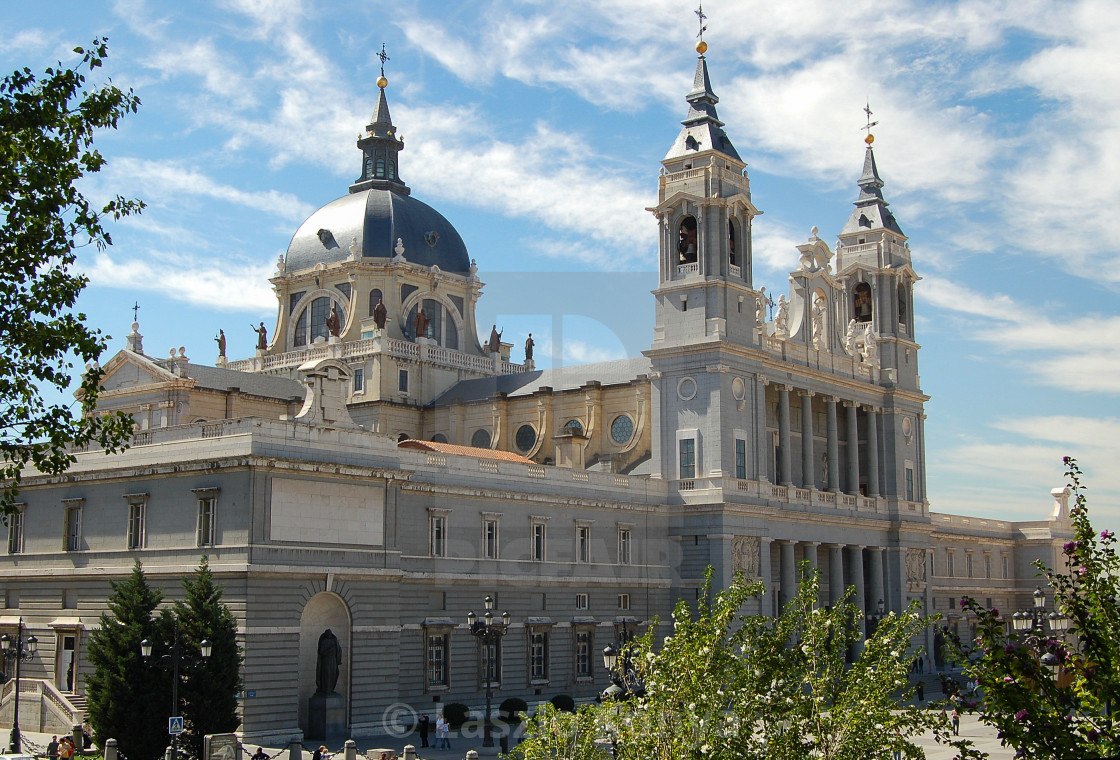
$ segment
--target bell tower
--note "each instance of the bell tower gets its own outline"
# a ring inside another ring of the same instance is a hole
[[[655,349],[690,344],[700,341],[729,341],[748,346],[757,344],[755,292],[752,287],[752,219],[761,212],[752,204],[746,166],[725,132],[715,109],[719,99],[712,90],[705,55],[707,44],[701,39],[696,48],[698,55],[693,87],[686,97],[689,108],[678,136],[662,162],[658,191],[658,205],[649,209],[659,221],[659,281],[656,296]]]

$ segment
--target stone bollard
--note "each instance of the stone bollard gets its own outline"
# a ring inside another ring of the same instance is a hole
[[[303,760],[303,753],[302,743],[299,741],[290,741],[288,748],[288,756],[287,760]]]
[[[349,739],[344,742],[344,756],[345,760],[356,760],[357,751],[356,746],[356,741]]]
[[[418,758],[415,745],[407,744],[403,749],[403,760],[418,760]]]
[[[75,754],[83,753],[84,749],[84,734],[81,723],[80,724],[72,725],[71,736],[76,750]]]
[[[472,749],[467,751],[466,756],[466,760],[478,760],[479,756],[478,752]]]
[[[118,756],[117,741],[112,738],[106,740],[104,751],[104,760],[117,760]]]

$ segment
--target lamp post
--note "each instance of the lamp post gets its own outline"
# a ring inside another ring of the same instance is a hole
[[[14,643],[8,634],[0,635],[0,652],[4,658],[5,668],[10,660],[15,662],[15,681],[13,727],[10,736],[10,751],[14,753],[21,753],[21,737],[19,727],[19,714],[21,665],[22,661],[31,661],[37,650],[38,638],[31,634],[25,641],[23,637],[24,627],[20,617],[17,629],[17,637]]]
[[[1033,606],[1031,610],[1019,610],[1012,615],[1012,622],[1014,630],[1021,632],[1027,637],[1040,653],[1039,663],[1048,668],[1052,674],[1057,674],[1062,661],[1051,651],[1043,651],[1045,647],[1042,636],[1045,632],[1044,628],[1048,624],[1051,632],[1064,636],[1070,625],[1069,617],[1055,611],[1046,616],[1045,610],[1046,602],[1045,594],[1039,586],[1033,593]]]
[[[867,616],[868,621],[871,625],[867,638],[871,638],[876,632],[879,625],[886,616],[885,603],[883,599],[879,599],[874,612]]]
[[[484,719],[484,732],[483,747],[494,747],[492,732],[491,711],[493,692],[493,675],[496,667],[495,662],[498,644],[507,632],[510,624],[510,613],[504,611],[498,621],[493,615],[494,599],[488,594],[484,599],[485,610],[481,621],[473,611],[468,612],[467,620],[470,633],[477,638],[486,652],[486,666],[484,674],[486,693],[486,713]]]
[[[197,660],[192,656],[183,653],[180,641],[180,624],[178,615],[173,615],[173,640],[170,653],[162,656],[154,662],[150,662],[154,642],[146,638],[141,641],[141,654],[144,661],[149,662],[152,666],[171,671],[172,675],[172,692],[171,717],[177,717],[179,710],[178,690],[181,670],[190,669],[209,658],[212,650],[212,643],[206,638],[200,642],[201,657]],[[178,760],[178,732],[171,735],[171,760]]]
[[[604,696],[613,697],[624,700],[635,696],[640,697],[644,695],[644,684],[634,668],[630,657],[628,645],[633,638],[628,623],[624,621],[619,632],[619,646],[622,650],[609,643],[604,649],[602,654],[604,668],[608,671],[612,686],[603,692]]]

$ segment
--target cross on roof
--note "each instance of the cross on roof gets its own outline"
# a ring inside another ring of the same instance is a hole
[[[702,2],[698,4],[698,9],[693,12],[697,15],[700,28],[697,37],[703,40],[703,34],[707,29],[706,23],[704,23],[707,17],[703,12],[702,6]]]
[[[377,55],[381,62],[380,69],[382,78],[385,75],[384,66],[386,61],[390,60],[389,56],[387,55],[384,41],[383,44],[382,49]]]
[[[134,322],[138,321],[138,308],[139,310],[138,302],[134,302],[134,306],[132,307],[134,312]]]
[[[862,128],[870,134],[871,127],[875,126],[880,122],[876,121],[872,122],[871,117],[873,114],[869,106],[869,99],[866,104],[864,109],[861,109],[865,112],[867,119],[867,125]]]

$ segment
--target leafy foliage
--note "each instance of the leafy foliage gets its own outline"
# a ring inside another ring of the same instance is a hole
[[[963,600],[962,607],[977,618],[976,635],[971,650],[958,639],[950,639],[949,646],[968,676],[979,683],[985,698],[978,708],[982,720],[995,727],[1003,740],[1031,757],[1108,757],[1120,754],[1120,735],[1113,711],[1120,702],[1120,561],[1115,550],[1116,537],[1111,531],[1095,532],[1090,521],[1080,469],[1073,458],[1065,458],[1069,486],[1075,498],[1069,513],[1074,526],[1074,539],[1064,545],[1065,572],[1057,572],[1040,562],[1036,563],[1053,593],[1055,608],[1071,620],[1067,633],[1036,636],[1007,630],[997,610],[986,609],[972,599]],[[1044,655],[1053,654],[1060,666],[1056,677],[1041,661]]]
[[[183,579],[185,599],[175,603],[175,613],[180,619],[180,637],[186,652],[200,653],[199,643],[206,638],[213,644],[210,658],[185,673],[180,693],[186,732],[180,743],[192,757],[203,757],[203,737],[207,734],[234,732],[240,724],[236,694],[242,689],[241,667],[244,658],[236,637],[236,621],[231,611],[222,601],[223,591],[214,581],[207,559],[204,555],[196,574]]]
[[[101,37],[88,49],[74,49],[83,58],[76,68],[47,68],[42,79],[25,67],[0,80],[0,277],[0,458],[0,513],[12,513],[22,470],[29,463],[44,473],[62,473],[74,460],[67,447],[96,441],[109,452],[122,447],[131,431],[131,420],[121,414],[103,417],[93,415],[101,374],[95,367],[84,374],[78,393],[82,416],[75,418],[67,406],[48,403],[40,389],[51,385],[61,391],[69,388],[73,356],[88,364],[96,361],[105,348],[105,337],[86,326],[85,315],[71,311],[88,278],[72,272],[78,246],[93,244],[100,249],[112,243],[103,222],[139,212],[144,204],[118,196],[97,210],[77,188],[78,179],[101,170],[106,161],[92,145],[96,130],[116,127],[121,117],[138,109],[140,99],[109,84],[87,90],[85,73],[101,67],[107,55],[107,42]]]
[[[741,576],[709,602],[710,588],[705,589],[695,611],[681,601],[673,614],[673,631],[655,651],[652,629],[629,645],[625,653],[645,685],[645,695],[623,702],[584,707],[573,716],[545,707],[530,723],[526,739],[513,753],[520,760],[598,757],[597,743],[611,742],[617,759],[741,758],[858,760],[887,757],[898,748],[908,757],[919,757],[921,751],[907,739],[942,724],[941,714],[899,704],[908,691],[909,642],[925,625],[915,606],[901,614],[890,613],[865,643],[859,630],[860,614],[848,595],[830,610],[818,607],[819,573],[803,571],[798,593],[778,618],[739,615],[743,603],[762,592],[761,584],[747,584]],[[847,663],[848,653],[862,650],[853,665]]]
[[[162,593],[149,585],[138,561],[127,579],[112,583],[112,593],[107,601],[108,611],[101,616],[99,629],[92,632],[89,644],[89,658],[94,669],[87,681],[88,712],[96,743],[101,747],[108,738],[115,738],[121,751],[131,758],[159,757],[167,743],[166,720],[170,703],[170,676],[162,671],[151,669],[141,658],[141,640],[156,638],[156,624],[152,614],[162,600]]]

